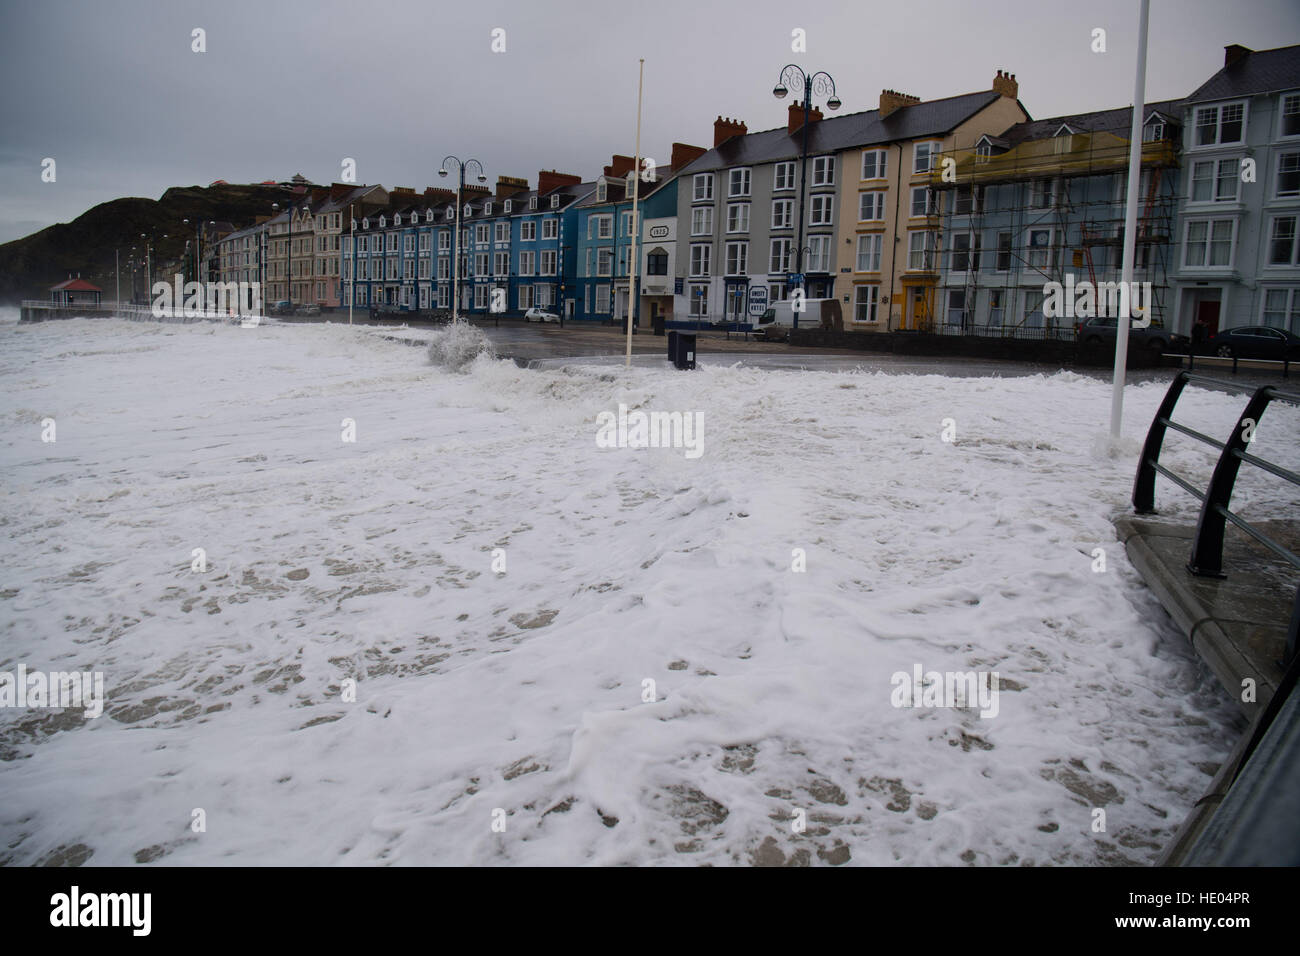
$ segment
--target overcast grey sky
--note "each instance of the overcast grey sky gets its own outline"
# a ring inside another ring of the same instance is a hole
[[[638,57],[646,58],[642,153],[665,161],[672,140],[712,146],[712,121],[719,113],[746,121],[752,131],[784,125],[786,105],[770,95],[781,67],[789,61],[834,75],[845,112],[875,108],[882,86],[930,99],[988,88],[998,67],[1018,74],[1021,100],[1034,118],[1127,105],[1133,96],[1137,0],[910,0],[890,3],[669,0],[643,4],[550,0],[479,0],[458,4],[422,0],[221,0],[40,0],[0,0],[0,241],[9,241],[119,196],[159,197],[168,186],[286,179],[297,171],[320,183],[339,179],[344,156],[357,160],[357,181],[416,187],[438,184],[437,168],[445,153],[481,159],[492,182],[501,173],[535,180],[542,167],[593,177],[615,152],[633,152]],[[1225,43],[1264,49],[1300,43],[1300,4],[1294,0],[1152,0],[1147,99],[1185,96],[1220,68]],[[791,30],[806,30],[807,53],[791,53]],[[45,156],[57,160],[57,182],[40,181]],[[1107,53],[1091,52],[1095,27],[1107,29]],[[193,29],[206,30],[206,53],[191,52]],[[505,29],[505,53],[491,52],[493,29]]]

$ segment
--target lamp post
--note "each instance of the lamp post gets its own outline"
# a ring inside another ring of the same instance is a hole
[[[449,173],[447,166],[448,162],[454,162],[458,169],[458,185],[454,219],[455,225],[453,256],[453,322],[459,319],[458,311],[459,307],[458,285],[460,256],[460,241],[462,206],[461,195],[464,188],[466,168],[472,165],[478,169],[478,181],[482,183],[487,181],[482,165],[476,158],[462,161],[457,157],[450,155],[443,159],[438,175],[445,178]]]
[[[826,96],[828,109],[836,111],[842,103],[836,94],[835,82],[827,72],[819,71],[810,75],[797,65],[787,64],[780,73],[778,83],[773,90],[773,95],[778,99],[784,99],[791,86],[803,89],[802,107],[803,111],[799,215],[798,220],[796,273],[800,276],[800,286],[806,299],[806,279],[803,266],[805,205],[806,201],[806,172],[808,153],[809,114],[813,95]],[[798,327],[797,313],[792,314],[794,329]]]
[[[152,293],[151,268],[151,255],[154,238],[151,234],[141,233],[140,237],[145,240],[146,252],[145,262],[146,274],[146,287],[145,291],[146,301]],[[168,234],[162,234],[159,238],[164,239],[168,238]]]

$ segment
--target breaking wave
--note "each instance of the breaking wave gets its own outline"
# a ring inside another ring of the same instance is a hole
[[[428,347],[428,355],[431,364],[455,372],[467,371],[479,356],[495,357],[495,350],[489,338],[480,330],[462,320],[457,320],[434,332]]]

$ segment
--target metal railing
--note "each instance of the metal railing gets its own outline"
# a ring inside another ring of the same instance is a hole
[[[1244,462],[1300,487],[1300,474],[1246,452],[1264,411],[1274,399],[1300,405],[1300,393],[1286,391],[1270,385],[1254,390],[1227,442],[1221,442],[1172,419],[1174,408],[1188,382],[1239,395],[1238,386],[1182,370],[1175,376],[1151,424],[1138,465],[1132,497],[1133,507],[1138,514],[1154,514],[1154,489],[1156,474],[1162,475],[1202,502],[1188,568],[1196,576],[1223,578],[1223,553],[1225,528],[1229,522],[1300,571],[1300,557],[1229,509],[1232,493],[1241,466]],[[1208,486],[1204,492],[1158,462],[1165,435],[1169,428],[1221,450]],[[1298,587],[1290,621],[1282,663],[1285,667],[1295,661],[1300,640],[1300,591]]]

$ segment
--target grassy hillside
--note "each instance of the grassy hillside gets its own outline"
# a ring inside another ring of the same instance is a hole
[[[70,223],[60,223],[0,246],[0,302],[12,303],[24,298],[47,298],[49,286],[76,274],[104,289],[107,299],[114,295],[114,249],[121,249],[123,299],[129,295],[126,262],[131,246],[143,251],[142,232],[169,238],[157,240],[155,256],[158,263],[181,258],[186,238],[194,238],[194,224],[201,219],[233,222],[238,228],[252,223],[257,215],[270,215],[272,202],[284,203],[288,192],[280,186],[224,185],[207,187],[170,187],[159,200],[125,197],[95,206]]]

